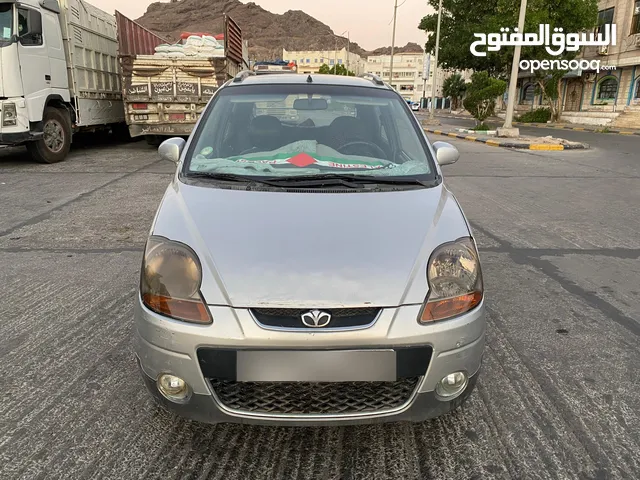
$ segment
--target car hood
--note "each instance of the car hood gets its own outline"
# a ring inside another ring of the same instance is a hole
[[[203,268],[202,294],[207,304],[238,307],[325,308],[368,306],[387,307],[423,303],[427,294],[426,267],[431,253],[440,244],[470,235],[467,223],[453,195],[442,185],[433,188],[396,192],[356,193],[297,193],[246,191],[187,185],[176,180],[167,191],[152,227],[152,233],[188,244],[197,253]]]

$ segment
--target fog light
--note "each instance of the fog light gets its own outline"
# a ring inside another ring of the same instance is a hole
[[[179,377],[169,374],[163,374],[158,377],[157,384],[157,388],[164,397],[173,402],[181,403],[188,399],[189,395],[189,388],[187,383]]]
[[[466,373],[462,372],[455,372],[444,377],[436,386],[436,394],[444,399],[451,400],[459,396],[464,391],[468,384],[468,377]]]

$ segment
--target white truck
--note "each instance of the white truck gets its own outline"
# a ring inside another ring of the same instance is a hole
[[[117,26],[115,17],[82,0],[0,0],[0,145],[26,145],[33,159],[45,163],[55,163],[65,159],[69,151],[73,134],[81,130],[95,130],[101,128],[111,128],[116,132],[127,132],[123,102],[118,54]]]

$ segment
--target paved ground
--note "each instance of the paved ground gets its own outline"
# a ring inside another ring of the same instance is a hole
[[[550,135],[557,138],[563,138],[571,141],[587,143],[600,151],[617,155],[637,155],[639,142],[639,138],[635,136],[627,136],[615,134],[609,134],[568,130],[563,130],[551,128],[522,126],[518,126],[521,134],[529,136],[545,136]],[[438,119],[443,126],[458,126],[464,128],[469,128],[474,126],[475,122],[473,119],[441,117],[438,115]],[[503,121],[487,121],[486,123],[491,127],[495,127],[502,126]],[[423,118],[425,114],[421,113],[419,117]]]
[[[488,294],[489,325],[486,363],[478,390],[463,411],[429,423],[340,428],[281,428],[201,425],[177,419],[155,407],[140,382],[131,352],[132,308],[144,239],[173,169],[143,143],[76,148],[66,163],[51,166],[33,165],[19,149],[0,152],[0,345],[1,384],[0,403],[0,479],[135,479],[139,478],[244,480],[253,479],[569,479],[640,478],[640,215],[640,138],[587,135],[596,148],[587,152],[515,152],[452,139],[464,154],[459,163],[446,168],[447,182],[458,197],[477,234],[483,260]]]

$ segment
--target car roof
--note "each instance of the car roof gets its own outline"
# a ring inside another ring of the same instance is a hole
[[[382,82],[379,78],[374,76],[358,77],[337,75],[321,74],[296,74],[292,73],[256,74],[249,71],[243,71],[226,85],[229,87],[233,87],[253,85],[266,85],[287,84],[292,85],[297,84],[302,85],[306,85],[310,83],[317,85],[346,86],[364,87],[386,89],[391,90],[390,86]],[[311,82],[308,81],[311,77]]]

